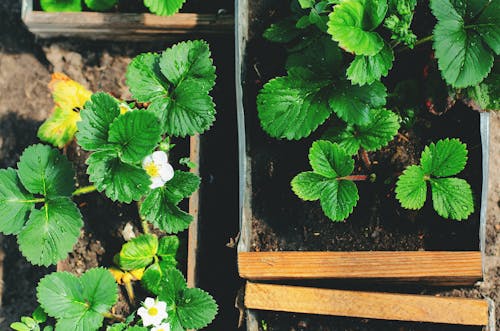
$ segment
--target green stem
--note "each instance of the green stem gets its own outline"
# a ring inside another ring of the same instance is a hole
[[[24,200],[18,202],[25,203],[38,203],[45,202],[45,198],[33,198],[35,199]]]
[[[102,314],[104,317],[105,318],[115,320],[120,322],[124,322],[125,320],[125,318],[123,316],[114,314],[110,312],[106,312]]]
[[[428,42],[433,40],[433,34],[431,34],[416,41],[414,47],[416,47],[420,45]],[[399,53],[404,52],[410,50],[410,48],[406,46],[402,48],[400,48],[395,50],[396,53]]]
[[[90,185],[88,186],[84,186],[77,189],[72,193],[73,196],[77,196],[90,193],[96,191],[96,187],[94,185]]]
[[[149,225],[147,221],[144,219],[142,219],[141,222],[143,230],[144,233],[146,234],[150,233],[149,229]]]

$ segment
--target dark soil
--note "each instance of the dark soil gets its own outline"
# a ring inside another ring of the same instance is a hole
[[[252,234],[251,251],[352,251],[375,250],[479,250],[479,218],[482,172],[481,142],[479,132],[479,115],[459,102],[455,104],[438,93],[443,87],[439,81],[435,81],[435,63],[432,58],[430,44],[415,51],[398,54],[399,63],[390,73],[391,78],[384,81],[389,91],[393,91],[396,81],[416,78],[426,95],[419,96],[421,102],[414,126],[400,129],[400,134],[384,149],[368,155],[373,164],[368,167],[356,156],[355,174],[377,175],[375,182],[357,182],[360,199],[352,215],[345,222],[333,222],[325,217],[318,202],[303,202],[290,189],[290,181],[296,174],[310,169],[307,155],[312,142],[320,138],[329,123],[320,127],[311,137],[298,141],[284,141],[271,138],[261,129],[257,114],[255,100],[259,89],[270,79],[284,74],[284,61],[286,54],[282,46],[265,41],[261,36],[265,28],[288,13],[287,2],[265,1],[250,2],[249,19],[249,36],[246,51],[246,64],[244,80],[247,140],[247,149],[251,170],[251,196]],[[430,195],[422,211],[403,210],[396,199],[394,191],[397,178],[408,165],[418,164],[423,146],[443,138],[457,138],[466,143],[469,151],[469,159],[465,170],[458,175],[470,183],[474,192],[475,211],[467,220],[459,222],[443,219],[433,210]],[[260,329],[269,331],[332,330],[477,330],[482,328],[344,318],[270,312],[259,312]],[[491,296],[491,289],[427,289],[419,287],[364,286],[369,290],[436,294],[469,297]],[[433,25],[433,17],[425,12],[417,20]],[[417,24],[417,35],[426,36],[424,24]],[[432,97],[432,107],[429,106],[427,94]],[[343,287],[352,285],[336,284]]]

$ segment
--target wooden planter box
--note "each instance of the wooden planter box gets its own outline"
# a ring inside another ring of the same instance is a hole
[[[253,210],[252,205],[252,182],[251,159],[247,153],[249,146],[245,129],[248,125],[248,114],[256,109],[245,109],[245,93],[251,79],[247,78],[247,47],[255,32],[261,30],[252,25],[262,21],[254,18],[265,11],[266,0],[252,1],[242,0],[237,2],[236,15],[236,82],[239,137],[240,205],[240,239],[238,247],[238,265],[240,277],[252,281],[288,281],[325,279],[346,281],[381,282],[421,282],[434,285],[472,285],[483,277],[483,258],[485,247],[485,231],[488,178],[489,114],[481,113],[480,120],[483,176],[479,220],[479,247],[476,251],[395,251],[321,252],[251,252]],[[493,301],[452,298],[444,300],[440,297],[306,288],[295,286],[269,285],[247,282],[245,302],[247,309],[247,331],[259,331],[257,312],[251,309],[380,319],[489,326],[489,330],[494,330],[495,324]],[[433,307],[432,311],[417,309],[423,305]],[[461,306],[471,310],[461,312]]]
[[[233,15],[200,14],[192,13],[180,13],[166,17],[150,14],[85,12],[53,13],[33,10],[33,0],[22,0],[22,20],[33,34],[41,38],[70,37],[98,40],[146,41],[151,40],[165,39],[166,35],[184,34],[197,35],[232,35],[234,27]]]

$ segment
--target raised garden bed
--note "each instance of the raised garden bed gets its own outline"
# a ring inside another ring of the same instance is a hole
[[[276,140],[268,136],[262,129],[257,116],[256,97],[263,84],[274,77],[283,75],[285,55],[283,48],[264,40],[261,33],[270,25],[288,14],[287,4],[270,1],[240,1],[237,10],[237,87],[239,106],[240,170],[240,218],[239,269],[241,277],[258,281],[305,282],[317,286],[312,280],[325,279],[320,284],[327,287],[360,286],[367,291],[407,291],[414,294],[427,293],[447,293],[443,288],[423,289],[421,283],[440,285],[471,285],[482,278],[482,257],[484,250],[488,172],[488,114],[475,112],[459,102],[448,111],[437,116],[426,112],[418,113],[414,128],[404,130],[386,147],[377,152],[369,153],[370,159],[375,161],[369,173],[376,173],[376,182],[358,185],[360,200],[352,215],[345,222],[333,222],[324,215],[318,203],[303,202],[290,190],[290,180],[297,174],[309,168],[307,154],[312,142],[321,137],[322,129],[301,141]],[[468,165],[461,176],[470,182],[475,198],[475,212],[466,220],[459,222],[446,220],[435,214],[429,201],[419,212],[403,210],[395,198],[394,184],[397,177],[408,165],[417,163],[423,147],[429,143],[447,137],[456,137],[466,143],[469,149]],[[369,320],[361,322],[355,319],[261,312],[249,310],[247,322],[247,330],[289,330],[300,326],[301,321],[307,321],[308,330],[338,329],[375,330],[444,330],[450,326]],[[415,61],[405,54],[392,70],[405,78],[420,77],[427,63],[428,46],[414,50],[424,61]],[[367,316],[365,308],[351,314],[337,311],[328,315],[408,321],[412,319],[398,317],[394,314]],[[281,301],[289,308],[280,309],[276,299],[275,311],[311,313],[315,310],[292,310],[291,297]],[[368,309],[382,311],[392,300],[382,301]],[[395,287],[386,282],[416,282],[420,283],[409,286]],[[491,313],[480,325],[490,324],[490,329],[494,329],[494,317]],[[267,308],[249,301],[249,308],[273,310],[272,305]],[[362,161],[357,160],[354,175],[363,170]],[[482,301],[482,313],[492,310],[486,302]],[[446,321],[418,319],[413,321],[443,323]],[[468,327],[457,327],[452,330],[468,330]],[[464,291],[462,296],[471,296],[470,292]],[[385,285],[372,285],[383,280]],[[332,305],[344,305],[336,300]],[[252,301],[256,288],[252,287]],[[344,298],[347,303],[350,298],[347,294]]]
[[[211,13],[182,12],[171,16],[165,17],[147,13],[114,12],[104,13],[99,12],[55,13],[44,12],[34,7],[34,0],[22,0],[22,19],[30,31],[40,38],[73,37],[99,40],[148,41],[168,38],[175,39],[175,35],[183,34],[196,35],[221,35],[232,34],[234,29],[233,14],[217,13],[218,8],[213,8]]]

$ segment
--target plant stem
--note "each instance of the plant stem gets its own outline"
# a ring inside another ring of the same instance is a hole
[[[96,187],[94,185],[90,185],[88,186],[84,186],[77,189],[72,193],[73,196],[77,196],[90,193],[96,191]]]
[[[348,175],[350,176],[346,176],[337,178],[337,180],[343,180],[360,181],[364,181],[368,179],[368,176],[366,175]]]
[[[25,203],[38,203],[45,202],[45,198],[33,198],[35,199],[25,200],[20,201],[18,202]]]
[[[120,322],[124,322],[125,320],[125,318],[123,316],[114,314],[110,312],[106,312],[102,314],[104,317],[105,318],[115,320]]]
[[[144,233],[146,234],[150,233],[149,229],[149,225],[147,221],[145,219],[141,219],[141,223],[142,227]]]
[[[414,45],[414,47],[416,47],[420,45],[433,40],[433,34],[431,34],[416,41]],[[402,48],[400,48],[395,50],[396,53],[399,53],[404,52],[410,50],[410,48],[406,46]]]
[[[359,154],[362,160],[367,168],[370,168],[371,164],[371,161],[367,152],[364,148],[361,148],[359,152]]]

